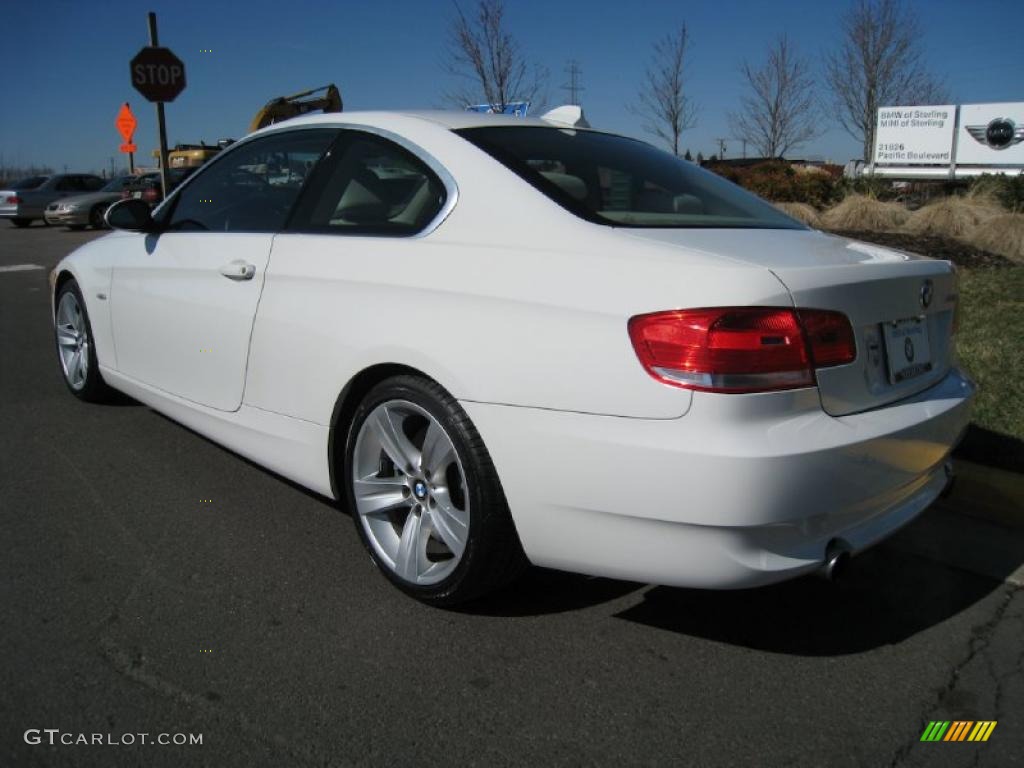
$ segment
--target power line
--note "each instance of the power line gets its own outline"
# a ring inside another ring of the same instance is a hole
[[[579,94],[585,89],[580,83],[580,78],[582,71],[577,60],[573,59],[568,61],[564,71],[569,75],[569,82],[561,86],[561,89],[569,92],[569,103],[575,105],[581,105]]]

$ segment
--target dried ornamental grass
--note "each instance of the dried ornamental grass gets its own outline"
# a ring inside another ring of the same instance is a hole
[[[826,229],[853,231],[896,231],[909,219],[909,213],[902,204],[880,201],[870,196],[851,194],[838,204],[821,215],[821,223]]]
[[[1002,213],[1003,209],[993,200],[985,196],[954,196],[945,198],[928,204],[911,214],[904,227],[904,231],[914,234],[954,238],[964,237],[981,224]]]
[[[1003,213],[989,218],[972,229],[961,239],[973,247],[1001,255],[1020,264],[1024,264],[1024,213]]]
[[[788,202],[773,203],[773,205],[784,213],[813,228],[819,228],[821,224],[820,215],[814,207],[806,203]]]

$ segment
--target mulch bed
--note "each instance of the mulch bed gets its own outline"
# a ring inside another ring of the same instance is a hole
[[[933,236],[924,236],[893,232],[853,231],[834,231],[833,234],[873,243],[900,250],[951,261],[959,267],[970,268],[1002,268],[1015,266],[1013,262],[1002,256],[973,247],[956,240]]]

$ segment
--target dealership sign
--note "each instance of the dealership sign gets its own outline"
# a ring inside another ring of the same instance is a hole
[[[947,164],[951,163],[956,109],[955,105],[938,106],[892,107],[879,109],[876,133],[875,163],[908,164]]]
[[[874,171],[883,175],[900,175],[901,166],[918,176],[975,175],[981,172],[1001,172],[1014,174],[1024,172],[1024,102],[965,105],[905,106],[882,107],[878,110],[873,161]]]
[[[1012,103],[968,105],[961,106],[957,144],[956,163],[961,164],[1009,165],[1024,165],[1024,102]]]
[[[472,112],[491,114],[497,113],[519,117],[527,116],[530,105],[530,101],[520,101],[518,102],[512,102],[502,105],[498,105],[500,109],[495,109],[495,105],[487,104],[467,105],[466,110]]]

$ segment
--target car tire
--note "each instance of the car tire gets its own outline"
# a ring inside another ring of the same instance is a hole
[[[103,402],[111,399],[113,392],[104,381],[99,369],[91,326],[83,297],[76,281],[72,279],[61,285],[55,297],[54,336],[59,366],[63,380],[71,393],[83,401],[92,402]]]
[[[13,218],[9,221],[11,221],[13,225],[19,228],[27,227],[31,225],[32,220],[27,218]]]
[[[512,581],[527,565],[495,467],[480,436],[460,404],[437,383],[417,376],[403,375],[387,379],[373,388],[357,407],[347,431],[344,456],[345,495],[357,531],[373,562],[393,584],[410,596],[431,605],[450,606],[469,601]]]
[[[103,205],[97,205],[91,209],[89,217],[89,222],[92,227],[97,230],[106,229],[106,224],[104,217],[107,206]]]

